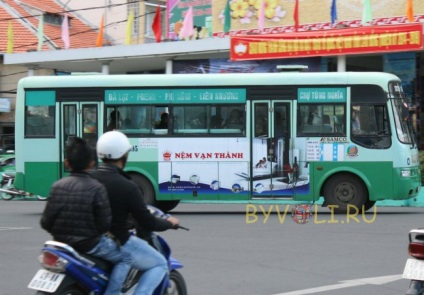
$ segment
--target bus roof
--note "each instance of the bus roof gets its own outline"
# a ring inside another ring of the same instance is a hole
[[[401,81],[398,77],[392,74],[380,72],[315,72],[311,73],[293,72],[285,72],[281,73],[242,73],[220,74],[173,74],[169,75],[163,74],[150,75],[146,74],[134,75],[104,75],[52,76],[32,76],[21,79],[18,84],[18,89],[25,88],[35,88],[50,89],[54,88],[89,87],[111,88],[112,87],[179,87],[202,86],[208,87],[215,86],[235,86],[272,85],[338,85],[361,84],[374,84],[387,87],[387,81]]]

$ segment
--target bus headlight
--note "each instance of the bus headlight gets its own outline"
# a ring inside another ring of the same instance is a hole
[[[411,177],[411,170],[401,170],[401,177]]]

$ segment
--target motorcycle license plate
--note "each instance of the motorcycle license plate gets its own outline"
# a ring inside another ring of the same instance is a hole
[[[424,261],[411,258],[407,260],[406,265],[404,269],[403,275],[402,277],[406,279],[417,280],[424,280]]]
[[[28,286],[28,288],[32,289],[51,293],[55,292],[65,277],[65,275],[63,274],[52,272],[44,269],[40,269],[36,274],[31,281]]]

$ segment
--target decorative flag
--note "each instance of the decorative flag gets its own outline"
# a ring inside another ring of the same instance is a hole
[[[156,39],[156,42],[161,42],[162,33],[161,26],[161,10],[160,6],[157,6],[156,12],[154,18],[152,25],[152,29]]]
[[[332,0],[331,13],[331,24],[334,25],[334,24],[337,19],[337,11],[336,0]]]
[[[6,53],[13,53],[13,46],[14,48],[13,40],[14,42],[13,33],[13,25],[11,21],[9,21],[8,29],[7,34],[8,38],[7,47]]]
[[[101,47],[103,46],[103,42],[104,26],[104,14],[101,19],[99,30],[96,43],[96,47]]]
[[[42,49],[43,44],[44,40],[44,14],[40,15],[38,29],[38,51],[41,51]]]
[[[62,26],[62,40],[64,44],[64,49],[69,49],[70,45],[69,30],[68,18],[67,14],[65,14],[63,19]]]
[[[363,6],[364,4],[363,10],[362,21],[362,25],[366,25],[367,23],[372,21],[372,13],[371,4],[370,0],[363,0]]]
[[[295,3],[294,12],[293,16],[295,24],[295,30],[297,33],[299,26],[299,5],[298,0],[296,0]]]
[[[259,12],[258,25],[259,30],[262,31],[264,26],[265,12],[265,1],[263,0],[259,0],[261,1],[260,6]]]
[[[224,12],[224,33],[226,33],[230,31],[231,25],[231,13],[230,4],[230,0],[227,0],[226,5]]]
[[[406,12],[407,18],[409,21],[410,22],[414,22],[413,4],[413,0],[407,0]]]
[[[125,43],[126,45],[130,45],[131,44],[132,26],[133,28],[134,18],[134,11],[132,10],[130,10],[127,23],[126,32],[126,38]]]
[[[194,34],[193,17],[193,11],[192,7],[190,7],[187,12],[184,18],[182,27],[179,35],[181,39],[183,39],[189,37]]]

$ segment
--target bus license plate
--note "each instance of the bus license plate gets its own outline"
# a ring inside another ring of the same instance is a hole
[[[406,279],[416,280],[420,280],[424,281],[424,261],[411,258],[407,260],[405,268],[402,277]]]
[[[51,293],[55,292],[65,277],[65,275],[63,274],[52,272],[44,269],[40,269],[36,274],[31,281],[28,286],[28,288],[32,289]]]

